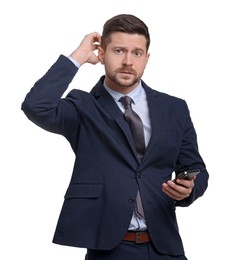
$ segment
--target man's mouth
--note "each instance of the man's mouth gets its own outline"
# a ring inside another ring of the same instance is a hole
[[[123,74],[134,74],[133,71],[129,70],[120,70],[119,72]]]

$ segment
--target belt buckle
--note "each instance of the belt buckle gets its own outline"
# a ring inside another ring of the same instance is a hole
[[[143,238],[142,240],[142,235],[146,233],[142,232],[136,232],[135,235],[135,243],[139,244],[144,243]]]

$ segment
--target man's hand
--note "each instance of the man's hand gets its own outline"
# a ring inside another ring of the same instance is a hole
[[[99,62],[99,58],[98,57],[94,52],[96,50],[97,50],[100,45],[101,41],[101,35],[98,33],[96,31],[85,36],[79,46],[70,56],[74,59],[81,65],[85,63],[97,64]]]
[[[178,201],[187,198],[191,193],[194,186],[194,181],[196,177],[193,177],[191,180],[179,179],[176,180],[176,183],[170,180],[166,183],[164,183],[162,184],[162,188],[163,192],[173,199]]]

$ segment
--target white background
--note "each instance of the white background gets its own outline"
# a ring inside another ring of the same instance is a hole
[[[206,163],[210,176],[209,187],[205,195],[188,208],[178,208],[177,212],[181,234],[183,239],[188,260],[231,259],[231,180],[231,145],[231,117],[232,107],[231,103],[232,69],[232,9],[230,0],[194,0],[162,0],[158,1],[142,0],[93,1],[55,0],[7,0],[0,3],[0,19],[1,33],[0,50],[1,124],[0,203],[0,259],[7,260],[20,259],[29,260],[54,259],[83,260],[86,250],[56,245],[51,242],[73,166],[74,156],[68,143],[63,137],[46,132],[30,122],[21,110],[21,104],[25,96],[36,80],[42,76],[61,54],[68,55],[78,46],[85,34],[95,31],[102,32],[102,27],[105,21],[112,16],[121,13],[132,13],[141,18],[149,27],[151,36],[150,59],[143,78],[146,83],[156,89],[185,99],[189,106],[194,124],[197,131],[200,151]],[[68,89],[79,88],[89,91],[103,73],[103,67],[99,65],[84,65]]]

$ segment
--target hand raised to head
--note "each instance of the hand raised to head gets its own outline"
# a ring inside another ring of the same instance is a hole
[[[74,59],[81,65],[85,63],[97,64],[99,61],[99,60],[98,56],[94,53],[95,49],[96,51],[100,45],[101,41],[101,35],[98,33],[96,31],[85,36],[83,40],[81,42],[78,48],[74,51],[72,53],[70,56]]]

